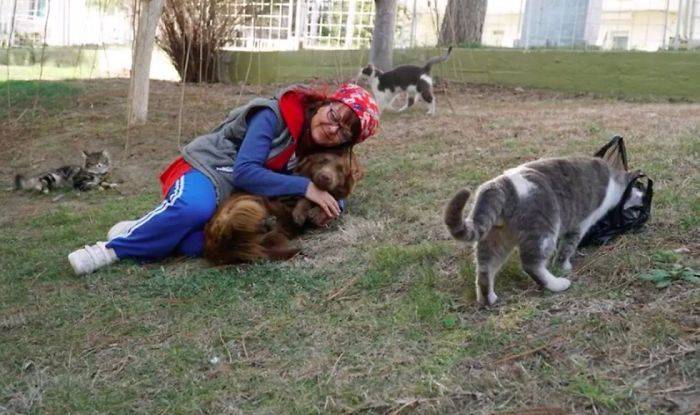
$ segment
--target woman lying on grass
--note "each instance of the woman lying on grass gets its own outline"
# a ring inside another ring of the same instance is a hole
[[[226,120],[210,133],[200,136],[183,148],[182,153],[160,176],[164,199],[156,208],[137,220],[119,222],[108,231],[107,242],[99,242],[74,251],[67,257],[76,275],[83,275],[125,258],[141,261],[155,260],[175,254],[202,256],[204,246],[204,227],[215,211],[217,206],[235,190],[271,197],[284,196],[303,196],[318,205],[325,214],[322,225],[339,216],[342,206],[327,192],[319,189],[306,177],[291,175],[299,158],[322,149],[351,147],[373,135],[378,125],[378,107],[368,91],[356,85],[346,84],[329,96],[306,87],[294,86],[282,91],[276,98],[256,98],[246,105],[232,110]]]

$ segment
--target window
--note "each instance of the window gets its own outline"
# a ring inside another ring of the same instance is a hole
[[[43,17],[46,15],[47,1],[49,0],[29,0],[29,15],[32,16]]]
[[[612,37],[612,49],[615,50],[627,50],[628,48],[628,36],[624,35],[617,35]]]

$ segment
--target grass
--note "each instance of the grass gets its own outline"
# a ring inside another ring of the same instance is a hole
[[[157,174],[187,140],[216,124],[227,110],[256,92],[228,86],[187,86],[181,140],[176,131],[180,87],[154,82],[149,125],[127,131],[122,127],[127,81],[107,81],[11,85],[18,111],[31,107],[36,91],[45,91],[40,118],[14,117],[0,128],[0,170],[9,182],[13,173],[39,171],[60,161],[74,162],[82,149],[105,147],[113,153],[116,177],[124,182],[118,191],[40,195],[0,192],[4,212],[0,224],[0,412],[21,413],[160,413],[392,413],[511,413],[536,408],[549,408],[547,413],[668,413],[692,411],[698,375],[698,286],[679,277],[662,290],[640,277],[657,269],[673,270],[674,263],[698,270],[698,104],[637,103],[497,88],[453,85],[450,95],[438,94],[439,116],[428,118],[420,110],[383,116],[382,133],[356,149],[366,167],[366,177],[349,200],[347,216],[328,232],[313,232],[302,239],[305,255],[290,262],[213,268],[201,260],[177,258],[155,263],[121,262],[84,278],[73,277],[65,257],[73,248],[102,239],[112,223],[148,212],[158,202]],[[471,250],[451,240],[440,218],[445,202],[458,187],[472,188],[506,168],[540,156],[591,153],[616,132],[626,136],[631,166],[643,168],[656,182],[653,215],[644,232],[625,236],[604,247],[586,249],[574,259],[573,286],[563,294],[543,293],[521,270],[516,256],[510,259],[497,279],[498,305],[484,310],[476,305]]]
[[[59,82],[17,81],[0,81],[0,98],[3,104],[0,108],[0,118],[4,118],[8,116],[15,116],[29,112],[34,115],[39,111],[52,113],[54,114],[70,106],[80,92],[80,88],[71,83]]]
[[[42,80],[61,80],[96,77],[98,72],[86,65],[80,66],[65,66],[61,67],[49,65],[45,65],[43,68],[39,65],[8,65],[2,65],[0,68],[0,82],[7,82],[9,70],[9,80],[37,80],[41,77]]]

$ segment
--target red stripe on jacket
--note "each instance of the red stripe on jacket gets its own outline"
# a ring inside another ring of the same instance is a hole
[[[163,199],[167,194],[169,190],[172,186],[179,178],[192,169],[192,166],[184,160],[185,159],[181,156],[176,159],[161,173],[160,178],[162,194]]]

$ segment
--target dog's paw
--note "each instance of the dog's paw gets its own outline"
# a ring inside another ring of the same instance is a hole
[[[308,217],[312,224],[317,227],[324,227],[328,226],[329,220],[325,213],[318,207],[313,207],[315,208],[310,209],[308,213]]]
[[[294,221],[298,226],[302,226],[305,224],[307,217],[306,212],[302,210],[296,209],[292,212],[292,216]]]

